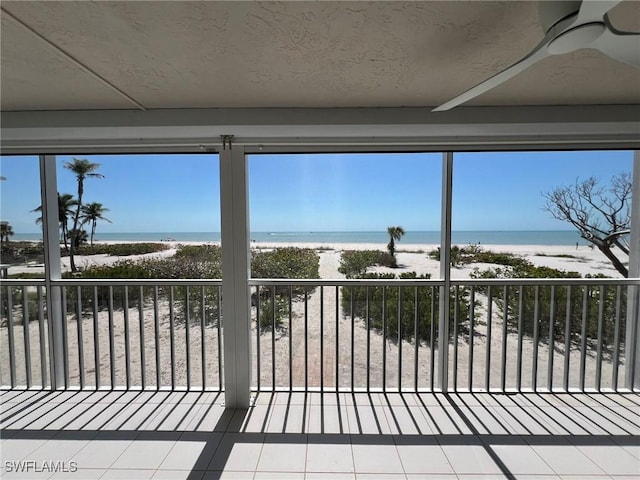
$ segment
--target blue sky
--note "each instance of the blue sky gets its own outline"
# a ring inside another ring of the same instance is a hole
[[[441,181],[441,153],[420,153],[416,154],[360,154],[254,155],[249,158],[251,231],[384,231],[388,225],[401,225],[407,230],[439,230],[440,221]],[[543,209],[542,192],[592,176],[599,178],[605,183],[614,175],[632,168],[632,152],[538,152],[464,153],[456,154],[454,164],[454,197],[453,230],[553,230],[570,229],[567,225],[551,218]],[[104,179],[87,179],[84,202],[98,201],[111,210],[106,215],[113,223],[99,223],[98,232],[168,232],[219,231],[219,168],[217,155],[83,155],[78,157],[99,163]],[[0,184],[0,218],[10,222],[16,233],[37,233],[36,214],[29,212],[40,204],[38,157],[3,157],[0,161],[0,173],[8,179]],[[72,156],[58,156],[58,175],[59,192],[76,194],[76,177],[61,165]]]

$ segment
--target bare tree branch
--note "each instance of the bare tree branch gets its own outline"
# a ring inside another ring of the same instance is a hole
[[[632,188],[631,173],[625,172],[612,177],[609,188],[600,187],[596,178],[592,177],[581,181],[577,178],[573,185],[557,187],[551,191],[542,194],[546,200],[544,208],[556,219],[567,222],[574,226],[583,238],[598,248],[612,263],[618,272],[627,277],[628,271],[623,262],[613,253],[612,248],[616,247],[625,254],[629,255],[629,249],[621,240],[622,236],[629,232],[630,218],[630,203]]]

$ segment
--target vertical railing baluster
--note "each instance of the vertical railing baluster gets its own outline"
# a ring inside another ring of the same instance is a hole
[[[436,312],[436,292],[440,290],[435,288],[436,287],[431,287],[431,294],[430,317],[431,321],[430,330],[430,380],[429,385],[430,391],[434,391],[435,375],[435,336],[436,320],[437,320],[435,312]]]
[[[43,391],[46,387],[46,383],[47,371],[46,366],[47,358],[46,351],[47,339],[44,326],[44,307],[43,309],[44,302],[42,290],[42,286],[37,286],[38,318],[39,329],[40,351],[41,380],[41,384]]]
[[[351,392],[355,391],[355,327],[354,304],[354,287],[350,285],[349,289],[350,293],[350,303],[351,335],[351,344],[350,348],[351,362]]]
[[[7,314],[8,332],[9,364],[10,383],[12,388],[16,387],[17,378],[16,373],[15,344],[13,313],[13,300],[12,296],[13,294],[12,287],[7,286]]]
[[[222,359],[223,355],[222,348],[222,328],[221,291],[221,287],[217,285],[216,289],[217,295],[216,294],[217,308],[217,322],[216,320],[217,328],[217,334],[218,356],[218,388],[221,392],[223,385],[223,374]]]
[[[539,329],[540,313],[540,287],[536,284],[534,293],[535,297],[534,302],[533,347],[532,372],[532,388],[534,392],[537,391],[537,380],[538,358]]]
[[[272,389],[275,390],[276,386],[276,346],[275,342],[276,328],[276,287],[272,285],[271,290],[271,365]]]
[[[123,288],[123,292],[124,296],[123,304],[124,312],[123,310],[124,330],[124,338],[125,346],[124,344],[125,354],[125,363],[126,387],[128,391],[131,387],[131,368],[130,364],[131,360],[130,347],[130,335],[129,312],[129,300],[128,298],[129,294],[128,287],[126,284]]]
[[[473,373],[474,351],[474,334],[475,300],[475,289],[473,285],[470,288],[470,295],[469,318],[470,325],[469,326],[469,348],[468,371],[468,388],[470,392],[473,390]]]
[[[188,285],[186,287],[185,318],[185,348],[186,362],[185,360],[186,368],[186,374],[187,390],[190,391],[191,389],[191,356],[190,325],[191,312],[190,305],[190,289]]]
[[[387,309],[386,294],[386,284],[382,288],[382,328],[383,332],[382,355],[382,391],[386,393],[386,350],[387,340],[386,336],[387,332],[387,318],[386,313]]]
[[[502,352],[501,361],[501,391],[504,392],[506,391],[506,372],[507,350],[507,341],[508,319],[508,300],[509,288],[506,284],[503,289],[503,319],[502,342],[501,348]]]
[[[205,318],[205,287],[204,284],[201,288],[201,363],[202,385],[203,392],[206,388],[206,377],[207,379],[206,370],[206,341]]]
[[[62,300],[61,304],[62,312],[62,329],[63,351],[64,379],[65,389],[69,389],[70,385],[69,351],[68,327],[67,322],[67,304],[66,287],[62,291]]]
[[[590,292],[589,286],[585,284],[583,292],[582,321],[581,338],[580,376],[579,382],[580,386],[580,391],[584,392],[585,388],[586,366],[586,360],[587,354],[586,350],[587,346],[587,330],[588,308],[588,300]]]
[[[146,357],[145,353],[144,316],[144,295],[143,286],[139,286],[139,303],[138,307],[139,319],[139,336],[140,354],[141,384],[142,390],[145,390],[146,386]]]
[[[308,292],[309,291],[305,290],[304,295],[304,377],[305,391],[308,391],[308,336]]]
[[[160,341],[159,318],[159,311],[158,306],[159,300],[158,291],[158,287],[156,284],[153,288],[153,305],[154,324],[155,344],[156,382],[157,389],[160,389],[161,385],[161,368]]]
[[[170,340],[170,352],[171,374],[171,386],[172,390],[176,390],[176,363],[175,330],[175,323],[174,300],[174,287],[172,284],[169,288],[169,306]]]
[[[572,289],[570,284],[566,288],[567,294],[565,324],[565,349],[564,360],[563,383],[563,390],[568,393],[569,387],[570,358],[572,324],[571,314],[572,310]]]
[[[293,331],[292,324],[293,314],[292,310],[293,286],[289,284],[288,293],[288,346],[289,352],[288,356],[289,360],[289,391],[291,392],[293,389],[293,341],[292,337]]]
[[[488,393],[490,390],[490,383],[491,361],[491,353],[492,331],[492,306],[493,302],[492,293],[492,286],[488,284],[487,291],[487,322],[486,345],[486,356],[485,361],[486,365],[485,378],[485,389]]]
[[[620,325],[621,309],[622,287],[617,285],[616,292],[616,305],[615,310],[614,333],[613,355],[612,370],[612,387],[614,391],[618,392],[618,384],[619,362],[620,351],[619,347],[620,341]]]
[[[454,286],[454,313],[453,336],[453,373],[452,377],[453,385],[453,391],[457,393],[458,379],[458,345],[459,315],[460,304],[459,299],[459,285]]]
[[[418,355],[420,342],[418,318],[419,318],[419,289],[417,285],[414,288],[414,392],[418,392],[419,361],[419,357]]]
[[[115,389],[116,383],[115,345],[114,332],[114,324],[113,311],[114,307],[113,296],[113,286],[110,285],[108,288],[108,324],[109,334],[110,370],[111,390]]]
[[[366,366],[367,364],[366,373],[366,391],[370,393],[370,363],[371,353],[370,330],[370,287],[366,285],[366,299],[365,304],[366,326]]]
[[[554,285],[551,286],[550,301],[549,323],[548,346],[549,347],[548,356],[547,389],[551,393],[553,389],[554,363],[554,355],[555,347],[554,345],[555,337],[555,287]]]
[[[84,355],[84,346],[82,322],[82,291],[80,286],[76,286],[76,315],[77,327],[78,349],[78,359],[80,382],[80,388],[85,389],[85,378]]]
[[[94,356],[94,366],[96,386],[96,390],[100,390],[101,386],[100,361],[99,335],[99,331],[98,304],[98,290],[97,286],[94,286],[93,291],[93,313],[93,328]]]
[[[398,288],[398,298],[397,321],[397,331],[398,336],[397,340],[398,346],[398,391],[401,392],[402,390],[402,347],[403,329],[402,306],[402,288],[400,285]]]
[[[324,287],[320,285],[320,390],[322,394],[324,391]]]
[[[47,332],[48,346],[49,368],[50,390],[55,391],[57,383],[56,376],[56,362],[55,364],[56,357],[54,337],[54,331],[52,315],[50,311],[47,311]],[[53,289],[46,289],[46,296],[53,295]],[[51,298],[51,303],[47,303],[48,305],[55,302],[55,300]],[[65,288],[63,287],[58,290],[62,290]]]
[[[337,284],[335,287],[335,307],[336,329],[335,354],[335,389],[337,393],[339,390],[339,287]]]
[[[517,392],[521,392],[522,376],[522,361],[523,363],[522,354],[523,348],[524,326],[524,292],[525,286],[521,285],[519,288],[518,299],[518,329],[517,350],[516,383]]]
[[[603,339],[604,317],[605,291],[607,287],[604,286],[600,286],[600,291],[599,302],[600,300],[598,315],[597,340],[597,349],[596,372],[596,387],[599,393],[601,391],[602,363]]]
[[[28,295],[27,286],[22,286],[22,302],[23,324],[23,341],[25,361],[25,365],[26,383],[27,389],[30,389],[32,385],[32,375],[31,358],[30,337],[29,315],[28,304]]]
[[[256,308],[256,345],[257,359],[256,364],[257,384],[257,388],[259,392],[261,389],[261,362],[262,358],[261,353],[261,344],[260,340],[261,334],[261,325],[260,321],[262,304],[261,301],[261,286],[256,286],[257,307]]]

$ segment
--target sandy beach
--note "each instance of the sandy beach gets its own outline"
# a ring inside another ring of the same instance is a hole
[[[292,315],[274,335],[267,329],[260,334],[259,369],[258,374],[258,339],[255,326],[255,307],[252,332],[253,374],[254,385],[288,387],[290,377],[295,387],[325,387],[358,388],[387,386],[393,388],[429,388],[437,364],[431,364],[431,344],[429,340],[420,343],[383,337],[381,332],[367,329],[363,319],[353,318],[339,307],[341,291],[335,287],[322,287],[310,294],[306,305],[301,301],[293,302]],[[202,384],[202,364],[205,368],[208,388],[218,386],[218,330],[216,325],[201,329],[198,318],[191,320],[188,343],[184,322],[174,319],[174,344],[175,364],[171,370],[171,320],[168,297],[161,294],[157,305],[147,300],[141,312],[137,307],[128,309],[129,332],[125,335],[125,311],[116,308],[110,321],[108,311],[100,311],[95,319],[91,313],[84,314],[80,330],[73,314],[67,316],[69,381],[71,385],[80,385],[79,358],[83,358],[85,382],[88,386],[95,385],[95,362],[94,337],[99,339],[99,362],[101,386],[109,386],[111,381],[110,360],[113,352],[115,386],[126,385],[128,365],[130,384],[139,386],[143,350],[147,385],[156,385],[156,366],[160,369],[160,386],[170,386],[174,375],[177,385],[186,386],[187,342],[189,346],[190,381],[193,386]],[[462,388],[468,387],[470,370],[472,374],[471,386],[484,387],[488,357],[490,362],[490,387],[500,387],[503,364],[507,369],[504,373],[507,386],[515,386],[518,363],[522,370],[522,386],[531,385],[534,353],[537,349],[537,383],[546,386],[548,360],[553,359],[553,384],[562,385],[564,366],[564,344],[557,343],[553,352],[542,341],[537,345],[528,337],[522,341],[522,356],[518,357],[518,337],[513,333],[507,333],[507,350],[502,349],[503,320],[494,304],[491,319],[487,314],[487,298],[478,294],[477,321],[473,343],[461,338],[449,345],[450,373],[450,384],[455,381]],[[525,257],[534,264],[585,274],[601,273],[615,278],[620,277],[600,252],[586,247],[527,245],[481,245],[484,250],[514,253]],[[398,269],[378,267],[374,271],[429,273],[433,279],[439,277],[439,263],[426,255],[437,246],[399,243],[397,249]],[[345,278],[338,271],[341,253],[346,250],[386,248],[379,244],[317,244],[299,243],[286,246],[317,249],[320,257],[320,277],[324,280]],[[37,322],[29,324],[29,345],[34,384],[40,384],[40,333]],[[23,326],[17,321],[14,330],[18,384],[25,381]],[[0,328],[2,384],[9,380],[7,327]],[[582,354],[573,347],[570,353],[569,386],[578,387]],[[82,266],[111,264],[123,258],[103,255],[76,258],[76,264]],[[588,351],[584,361],[588,385],[594,382],[598,367],[595,355]],[[488,268],[496,265],[472,264],[452,269],[452,278],[467,278],[474,268]],[[610,385],[614,367],[606,358],[601,367],[603,386]],[[159,253],[126,257],[129,261],[146,257],[172,256],[179,243],[171,243],[168,250]],[[285,245],[252,241],[251,248],[270,249]],[[63,269],[68,270],[68,258],[63,258]],[[624,378],[624,365],[620,365],[619,377]],[[82,355],[77,341],[82,336]],[[110,343],[110,324],[113,332],[113,344]],[[487,335],[488,325],[492,331],[491,339]],[[154,340],[158,331],[158,351]],[[203,332],[206,345],[202,349]],[[141,346],[140,333],[145,339]]]

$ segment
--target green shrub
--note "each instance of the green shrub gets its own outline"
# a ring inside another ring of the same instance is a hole
[[[344,274],[346,278],[361,278],[367,271],[371,267],[379,265],[382,257],[385,255],[385,252],[378,250],[348,250],[341,253],[340,264],[338,270],[340,273]]]
[[[538,305],[537,318],[538,339],[542,342],[548,342],[550,338],[551,312],[554,312],[553,334],[555,342],[565,343],[567,321],[569,322],[570,334],[569,343],[581,343],[583,328],[583,318],[586,318],[585,334],[589,348],[596,348],[598,335],[598,320],[602,301],[603,326],[602,331],[602,340],[605,353],[611,352],[615,335],[616,301],[616,288],[603,286],[572,287],[560,286],[554,288],[552,304],[552,288],[548,286],[521,286],[508,288],[506,306],[504,299],[504,290],[493,290],[493,299],[500,315],[504,315],[506,307],[507,326],[510,331],[517,332],[521,329],[526,336],[534,336],[536,312],[536,297]],[[536,266],[525,260],[517,266],[484,270],[474,269],[470,277],[474,278],[581,278],[580,274],[551,268]],[[622,288],[620,318],[623,322],[626,314],[626,289]],[[624,342],[625,328],[621,328],[619,334],[620,341]],[[599,274],[594,277],[587,274],[586,278],[607,278]],[[477,292],[486,293],[486,288],[476,288]],[[568,307],[571,313],[568,319],[566,313]],[[585,311],[584,304],[585,295],[587,300]]]
[[[311,249],[290,247],[285,247],[266,251],[251,250],[251,277],[256,278],[312,279],[319,279],[319,256],[317,251]],[[283,319],[289,315],[288,306],[290,293],[293,301],[301,299],[303,295],[311,293],[316,287],[294,287],[282,286],[269,288],[263,287],[259,288],[257,292],[252,294],[252,304],[258,307],[259,324],[262,331],[271,328],[273,322],[274,304],[276,317],[275,322],[276,328],[281,328]]]
[[[107,244],[96,244],[92,245],[82,244],[78,249],[76,253],[78,255],[94,255],[103,254],[117,256],[124,256],[148,254],[163,251],[168,249],[169,245],[161,243],[142,243],[129,243]],[[68,256],[68,252],[62,246],[61,251],[61,256]]]
[[[400,338],[408,341],[415,338],[418,342],[430,342],[432,321],[437,323],[439,316],[439,302],[440,288],[428,286],[401,286],[388,285],[384,286],[342,286],[342,310],[345,315],[351,315],[362,320],[367,327],[386,334],[389,340],[396,341]],[[458,317],[457,334],[468,339],[470,308],[470,294],[467,288],[459,288],[457,300]],[[398,276],[392,273],[367,273],[358,278],[387,280],[402,279],[430,279],[429,275],[418,275],[414,272],[405,272]],[[450,321],[452,326],[456,307],[455,291],[452,290],[450,301]],[[454,328],[449,329],[450,338],[456,334]],[[417,309],[417,332],[416,329],[416,307]]]
[[[474,263],[486,263],[506,266],[519,267],[527,265],[529,262],[521,256],[515,254],[504,252],[497,252],[487,251],[478,245],[471,245],[460,247],[456,245],[452,246],[450,254],[451,262],[452,267],[457,267]],[[429,252],[428,256],[433,259],[439,261],[440,259],[440,247]]]
[[[20,325],[24,323],[24,310],[23,312],[24,303],[26,303],[27,313],[27,319],[29,322],[38,320],[40,306],[37,291],[32,291],[27,287],[3,287],[0,292],[0,326],[4,327],[8,325],[9,313],[9,294],[11,297],[11,308],[12,321],[14,325]],[[46,294],[43,290],[42,301],[43,310]]]
[[[6,241],[0,243],[0,257],[3,264],[16,264],[32,262],[42,263],[44,260],[44,246],[42,242],[16,241]]]
[[[319,254],[314,250],[306,248],[285,247],[266,251],[252,250],[251,267],[251,276],[254,278],[261,278],[310,279],[319,277]]]
[[[257,310],[258,322],[261,333],[275,329],[276,331],[282,329],[284,325],[284,319],[288,317],[290,313],[289,306],[289,300],[288,295],[284,294],[273,295],[272,293],[264,295],[264,291],[271,289],[263,288],[259,295],[260,299],[259,306]]]

